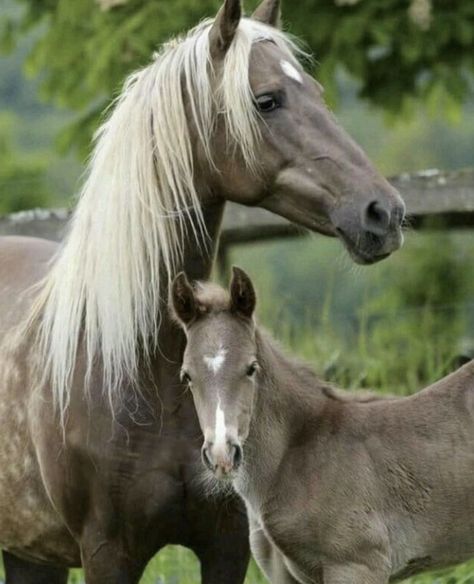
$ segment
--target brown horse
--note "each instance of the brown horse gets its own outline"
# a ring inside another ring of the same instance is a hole
[[[270,337],[260,331],[253,319],[256,297],[252,283],[243,271],[235,268],[229,293],[209,283],[192,288],[184,275],[178,276],[173,287],[174,312],[186,330],[187,342],[181,375],[191,388],[204,437],[202,459],[215,477],[230,480],[245,502],[250,520],[251,546],[255,557],[270,582],[278,584],[382,584],[403,579],[427,569],[445,567],[474,557],[474,361],[434,385],[410,397],[385,399],[358,398],[330,388],[302,363],[287,357]]]
[[[136,584],[149,559],[166,544],[181,544],[194,550],[201,562],[203,583],[242,583],[248,562],[247,521],[239,500],[207,500],[195,479],[202,437],[191,397],[179,381],[179,367],[185,342],[184,335],[166,314],[169,281],[182,268],[194,279],[209,276],[226,200],[264,207],[314,231],[340,237],[356,262],[369,263],[382,259],[400,246],[404,206],[395,190],[381,177],[324,106],[320,87],[299,66],[296,47],[278,27],[279,1],[265,0],[252,18],[242,18],[240,0],[226,0],[216,19],[202,23],[187,35],[164,46],[149,66],[132,76],[99,133],[89,170],[66,240],[59,248],[47,241],[22,238],[0,239],[0,424],[4,438],[0,443],[0,535],[9,583],[64,582],[67,567],[84,565],[87,584]],[[57,567],[32,570],[29,561]]]

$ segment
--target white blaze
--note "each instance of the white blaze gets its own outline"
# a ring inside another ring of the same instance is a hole
[[[227,351],[221,348],[220,348],[216,355],[212,357],[205,356],[204,361],[208,368],[215,374],[219,371],[223,364],[227,353]]]
[[[216,409],[215,420],[215,429],[214,444],[217,449],[221,448],[226,446],[226,432],[225,417],[224,412],[221,408],[219,399]]]
[[[294,65],[292,65],[289,61],[283,60],[281,60],[281,66],[283,71],[286,75],[299,83],[303,84],[303,78],[301,74]]]

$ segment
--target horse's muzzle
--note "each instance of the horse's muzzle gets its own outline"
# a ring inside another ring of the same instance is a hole
[[[400,248],[403,242],[402,226],[405,215],[405,206],[401,201],[391,205],[382,200],[372,200],[358,210],[352,206],[338,208],[333,214],[333,218],[336,233],[343,242],[354,261],[360,264],[371,264],[386,258],[392,253]]]

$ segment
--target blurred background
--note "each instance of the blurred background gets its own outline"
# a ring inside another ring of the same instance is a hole
[[[232,248],[231,261],[247,269],[258,285],[260,320],[293,351],[305,357],[326,377],[348,388],[370,387],[388,393],[408,394],[444,375],[474,353],[474,229],[456,230],[439,227],[435,230],[407,231],[405,247],[391,258],[367,269],[353,266],[338,242],[315,236]],[[215,15],[220,0],[0,0],[0,214],[38,207],[73,206],[92,137],[104,109],[119,92],[126,74],[147,63],[160,42],[195,25],[201,18]],[[453,170],[474,166],[474,1],[468,0],[287,0],[284,4],[284,28],[306,41],[315,58],[314,74],[325,87],[327,101],[340,120],[387,176],[430,168]],[[142,582],[168,584],[199,582],[197,563],[186,551],[177,549],[160,554]],[[424,576],[415,580],[418,584],[432,582],[447,584],[474,583],[474,563],[441,575]],[[253,565],[248,583],[264,582]],[[246,0],[248,13],[256,6],[256,0]],[[72,576],[74,582],[82,582],[80,571]]]

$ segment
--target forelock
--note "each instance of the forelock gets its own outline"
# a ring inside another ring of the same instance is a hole
[[[209,283],[197,282],[195,286],[195,295],[198,307],[202,314],[209,314],[222,312],[230,310],[230,297],[228,292],[220,286],[213,283]]]

